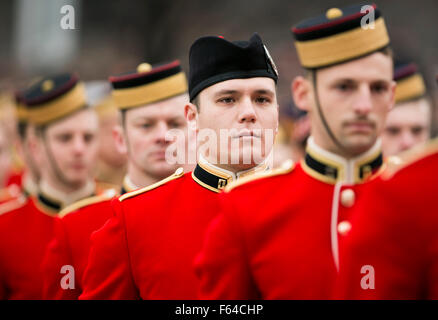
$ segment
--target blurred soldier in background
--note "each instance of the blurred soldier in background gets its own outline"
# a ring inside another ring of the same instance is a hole
[[[294,102],[291,102],[283,108],[280,108],[279,126],[279,130],[274,147],[274,167],[280,167],[283,163],[289,159],[291,159],[295,162],[299,162],[304,157],[307,139],[310,134],[310,120],[306,111],[301,110],[295,106]]]
[[[40,176],[40,170],[31,149],[31,142],[35,140],[35,126],[29,122],[26,105],[23,103],[22,92],[16,92],[16,106],[17,128],[18,135],[17,144],[17,151],[24,163],[21,176],[21,181],[20,181],[22,192],[27,196],[36,196],[38,191],[38,187]]]
[[[21,177],[21,173],[17,165],[18,163],[14,148],[15,137],[14,132],[14,126],[15,122],[14,117],[12,96],[8,93],[0,94],[0,204],[4,203],[17,198],[20,194]]]
[[[385,128],[382,134],[382,149],[384,157],[396,155],[411,148],[416,145],[424,143],[429,139],[431,134],[432,112],[431,100],[427,95],[424,81],[422,75],[418,72],[417,67],[414,63],[403,63],[399,62],[395,64],[394,79],[397,84],[395,96],[395,106],[389,113],[386,121]]]
[[[22,196],[14,203],[14,209],[0,214],[0,299],[42,299],[42,277],[40,266],[47,245],[53,235],[54,217],[64,207],[78,200],[101,192],[93,179],[93,168],[96,162],[98,121],[94,111],[88,108],[83,85],[75,74],[61,74],[40,80],[22,93],[22,101],[26,106],[29,121],[35,126],[35,136],[32,142],[32,151],[41,170],[41,177],[37,195],[30,197],[29,201],[23,201]]]
[[[335,298],[352,299],[438,299],[438,203],[437,199],[438,181],[438,138],[425,145],[420,145],[401,154],[396,165],[388,168],[367,190],[356,209],[354,216],[352,232],[347,238],[341,252],[342,262],[335,292]]]
[[[106,81],[91,81],[85,83],[88,102],[90,106],[94,108],[99,118],[99,136],[98,134],[99,145],[96,180],[103,183],[108,183],[109,186],[118,187],[122,185],[124,175],[126,174],[126,163],[127,159],[126,154],[122,154],[116,146],[114,135],[114,129],[119,123],[119,113],[117,107],[111,94],[111,85]]]
[[[7,187],[7,183],[8,173],[10,172],[11,162],[10,150],[9,145],[8,136],[4,125],[0,119],[0,187],[0,204],[8,201],[12,199],[16,196],[17,192],[14,193],[14,191]]]
[[[178,129],[187,134],[187,123],[184,116],[184,107],[189,102],[186,77],[178,61],[160,65],[153,68],[148,64],[141,64],[136,71],[122,75],[109,77],[113,90],[113,101],[120,111],[119,122],[116,128],[112,128],[115,138],[107,143],[114,144],[119,155],[128,155],[127,171],[122,188],[118,190],[122,194],[157,182],[172,174],[177,169],[178,164],[170,164],[166,162],[165,151],[174,142],[165,138],[167,133],[170,129]],[[89,238],[92,232],[100,228],[112,214],[110,202],[115,193],[109,193],[105,195],[84,199],[68,207],[61,212],[55,228],[55,237],[49,245],[46,254],[43,265],[44,271],[44,298],[49,299],[77,299],[82,292],[83,287],[82,278],[87,261],[89,249]],[[62,268],[67,265],[74,268],[65,276]],[[68,279],[70,285],[61,285]],[[99,105],[100,109],[112,107]],[[175,74],[178,78],[175,83]]]

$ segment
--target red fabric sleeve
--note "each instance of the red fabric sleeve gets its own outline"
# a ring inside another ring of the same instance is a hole
[[[83,280],[83,292],[78,299],[84,300],[105,299],[112,300],[119,299],[124,300],[139,299],[139,294],[132,277],[131,268],[124,216],[121,204],[117,198],[112,201],[111,206],[115,213],[114,217],[108,220],[102,228],[94,232],[91,236],[91,244],[87,267],[86,267]]]
[[[68,236],[63,223],[62,219],[57,218],[55,221],[54,237],[48,245],[46,251],[42,264],[43,274],[43,299],[70,300],[74,300],[78,299],[80,292],[80,288],[78,287],[79,279],[76,279],[76,273],[74,273],[72,278],[71,270],[62,270],[63,266],[72,266],[74,272],[74,267],[71,253],[71,249],[68,240]],[[61,282],[64,276],[74,280],[74,289],[66,288],[62,288]]]

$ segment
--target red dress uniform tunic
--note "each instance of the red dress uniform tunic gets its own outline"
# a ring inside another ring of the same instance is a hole
[[[212,166],[198,165],[192,174],[183,174],[181,167],[174,175],[154,185],[126,195],[111,202],[116,216],[108,220],[104,227],[93,234],[88,265],[84,277],[84,291],[80,299],[197,299],[198,282],[193,269],[194,257],[201,247],[205,229],[216,214],[219,188],[224,186],[233,176],[216,171]]]
[[[53,234],[53,227],[54,219],[52,214],[38,206],[36,199],[29,199],[17,206],[15,210],[8,211],[0,215],[0,299],[42,299],[42,274],[40,268],[41,260],[48,242],[49,242]]]
[[[29,196],[35,196],[37,193],[37,186],[32,180],[26,172],[20,175],[20,180],[10,179],[6,188],[0,189],[0,204],[7,202],[11,200],[14,200],[23,195],[26,197]]]
[[[342,263],[336,293],[336,298],[361,299],[438,299],[438,173],[438,140],[423,151],[423,158],[414,162],[408,161],[409,165],[398,168],[393,176],[386,172],[368,188],[352,220],[353,228],[341,250]]]
[[[43,292],[44,299],[77,299],[82,291],[82,276],[87,263],[89,248],[89,239],[92,232],[103,226],[105,222],[109,219],[112,212],[110,204],[111,200],[117,193],[114,189],[108,189],[104,194],[90,198],[84,199],[60,212],[59,217],[56,218],[54,236],[47,248],[43,262],[44,283]],[[73,286],[61,286],[63,276],[75,281]],[[70,274],[71,270],[61,270],[65,266],[72,266],[74,273]]]
[[[15,184],[11,184],[4,188],[1,188],[0,191],[0,205],[9,201],[17,199],[21,194],[22,192],[20,186],[19,186]]]
[[[378,145],[360,158],[347,161],[318,148],[310,138],[305,160],[293,168],[287,168],[271,176],[267,176],[236,186],[229,192],[223,194],[221,204],[222,208],[221,213],[212,223],[207,234],[204,246],[196,261],[196,270],[201,282],[200,298],[205,299],[325,299],[330,298],[337,273],[338,255],[338,244],[349,230],[349,209],[355,205],[355,199],[361,194],[364,184],[354,184],[365,179],[365,172],[371,173],[377,170],[382,163]]]
[[[9,175],[7,179],[6,186],[15,185],[21,189],[23,177],[24,173],[24,170],[13,170]]]
[[[43,281],[42,262],[46,249],[54,234],[55,217],[62,208],[61,201],[50,197],[50,194],[41,192],[35,197],[19,197],[21,203],[17,204],[16,209],[8,208],[0,215],[0,299],[43,299]],[[99,186],[92,188],[90,194],[99,192]]]

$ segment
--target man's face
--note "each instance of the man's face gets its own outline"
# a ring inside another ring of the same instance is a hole
[[[45,170],[46,173],[45,178],[52,179],[59,179],[50,159],[51,155],[55,164],[65,180],[64,183],[68,183],[70,186],[77,187],[83,186],[86,182],[92,179],[92,175],[97,158],[98,144],[97,138],[98,130],[98,120],[96,114],[91,110],[82,110],[66,118],[49,125],[44,134],[45,138],[45,143],[41,137],[38,141],[38,150],[41,150],[41,155],[42,159],[46,165]]]
[[[430,136],[430,128],[431,116],[430,107],[426,99],[417,100],[398,104],[389,113],[387,118],[382,136],[382,148],[384,156],[392,156],[409,149],[418,144],[426,142]]]
[[[0,188],[4,187],[5,182],[6,184],[7,175],[9,171],[11,162],[8,146],[8,141],[6,136],[6,132],[5,127],[0,127]],[[0,126],[2,126],[2,124],[0,124]]]
[[[374,53],[363,58],[331,67],[325,68],[317,71],[317,89],[320,106],[330,128],[340,143],[350,154],[357,155],[370,149],[382,131],[387,114],[393,104],[395,84],[392,80],[393,74],[393,63],[390,57],[381,53]],[[314,98],[313,85],[310,94],[310,110],[312,121],[312,134],[321,146],[335,152],[339,152],[331,139],[328,135],[317,112]]]
[[[126,164],[127,158],[125,153],[121,153],[117,147],[116,142],[113,137],[113,132],[114,128],[118,125],[119,121],[119,116],[117,110],[113,111],[100,117],[99,122],[99,159],[108,165],[116,170],[122,168]]]
[[[170,164],[166,159],[166,150],[174,141],[166,139],[166,133],[172,129],[180,129],[186,136],[187,124],[184,115],[184,106],[188,103],[189,99],[187,94],[183,94],[163,101],[136,108],[126,111],[125,118],[124,131],[122,139],[115,138],[119,141],[119,147],[123,150],[128,153],[129,162],[128,166],[134,166],[150,177],[156,177],[161,179],[173,173],[179,165],[178,164]]]
[[[26,126],[25,133],[23,139],[17,139],[17,150],[20,156],[25,162],[26,172],[30,174],[31,178],[35,181],[38,181],[40,177],[40,170],[41,164],[37,163],[37,157],[34,153],[34,151],[31,146],[33,141],[35,141],[36,135],[35,126],[29,123]]]
[[[252,167],[261,162],[271,151],[278,125],[278,107],[274,80],[264,77],[244,79],[234,79],[221,82],[207,88],[200,92],[199,99],[199,111],[197,115],[197,126],[199,139],[202,143],[202,129],[209,129],[217,138],[217,147],[210,148],[203,154],[211,163],[220,164],[242,170]]]

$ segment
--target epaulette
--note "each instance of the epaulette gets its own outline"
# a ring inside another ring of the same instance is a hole
[[[119,198],[120,203],[124,200],[157,188],[165,184],[170,181],[174,180],[183,176],[184,175],[184,171],[182,167],[179,167],[175,172],[175,173],[168,177],[149,186],[127,193],[120,197]]]
[[[252,181],[269,177],[281,175],[286,174],[290,172],[294,169],[295,165],[293,161],[289,159],[282,163],[280,167],[267,171],[258,173],[238,179],[234,181],[227,185],[224,189],[225,192],[228,192],[237,187],[245,184]]]
[[[15,199],[19,197],[21,193],[20,187],[14,184],[11,185],[4,188],[0,189],[0,201],[5,202]]]
[[[59,212],[58,217],[62,218],[70,213],[87,206],[108,200],[112,198],[117,195],[117,191],[114,189],[106,189],[102,194],[82,199],[66,207]]]
[[[438,137],[426,143],[416,146],[395,156],[388,157],[386,161],[386,169],[382,172],[382,177],[386,180],[390,178],[399,171],[409,165],[421,159],[438,152]]]
[[[21,207],[26,203],[26,199],[28,199],[23,195],[21,195],[21,196],[15,199],[8,201],[4,203],[0,204],[0,215],[17,209]]]

